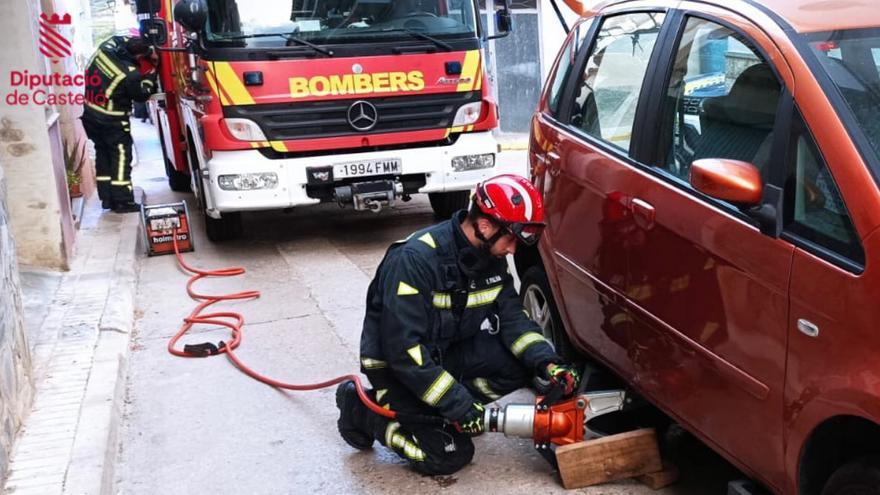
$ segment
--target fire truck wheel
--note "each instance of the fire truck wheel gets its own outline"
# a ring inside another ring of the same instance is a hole
[[[227,213],[223,213],[220,219],[213,218],[205,214],[206,233],[209,240],[213,242],[221,242],[236,239],[242,235],[242,225],[241,214],[238,212],[231,212]]]
[[[166,175],[168,179],[169,188],[173,191],[178,192],[191,192],[191,183],[190,176],[187,174],[176,170],[172,163],[168,158],[168,152],[165,147],[164,138],[161,125],[158,125],[159,138],[164,160]]]
[[[448,219],[457,211],[468,207],[470,191],[458,191],[439,193],[429,193],[429,200],[436,217],[443,219]]]
[[[175,169],[169,160],[165,158],[166,175],[168,179],[169,188],[173,191],[178,192],[191,192],[191,181],[190,176]]]

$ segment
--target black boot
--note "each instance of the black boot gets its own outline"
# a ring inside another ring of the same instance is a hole
[[[373,414],[362,403],[358,396],[354,382],[346,381],[339,385],[336,392],[336,404],[341,413],[337,423],[338,430],[344,440],[351,446],[360,450],[371,449],[374,439],[372,434],[364,425],[368,416]]]
[[[126,202],[122,203],[116,203],[112,206],[112,210],[116,213],[124,213],[139,212],[141,208],[141,204],[134,202]]]

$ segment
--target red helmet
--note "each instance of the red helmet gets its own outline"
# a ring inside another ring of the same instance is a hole
[[[532,245],[537,242],[545,226],[543,201],[540,194],[528,180],[518,175],[506,174],[491,178],[477,185],[474,197],[474,202],[482,212],[500,224],[525,244]]]

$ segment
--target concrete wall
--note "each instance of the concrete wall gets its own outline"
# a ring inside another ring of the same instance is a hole
[[[29,350],[22,322],[22,307],[15,246],[10,226],[7,205],[7,189],[4,174],[3,162],[0,162],[0,487],[2,487],[13,440],[26,412],[29,411],[33,393],[33,380]]]
[[[4,165],[9,195],[7,201],[12,228],[18,245],[19,261],[25,264],[55,269],[66,269],[73,248],[74,232],[67,191],[63,159],[59,152],[61,148],[61,133],[57,113],[54,108],[37,104],[9,105],[6,96],[15,91],[33,92],[27,88],[12,87],[10,71],[27,71],[32,74],[46,74],[50,63],[39,53],[38,34],[39,2],[35,0],[4,0],[3,14],[0,18],[0,32],[4,33],[4,43],[0,51],[0,95],[4,100],[0,108],[0,160]]]

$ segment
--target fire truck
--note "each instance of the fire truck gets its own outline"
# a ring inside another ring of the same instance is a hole
[[[218,242],[242,235],[242,212],[293,208],[329,202],[375,212],[425,192],[436,215],[445,217],[468,204],[469,190],[479,181],[500,173],[527,174],[526,163],[503,165],[496,161],[498,146],[492,132],[498,125],[498,109],[487,79],[484,47],[488,39],[505,36],[512,29],[509,8],[505,3],[493,14],[494,34],[490,36],[481,20],[476,0],[179,0],[138,0],[141,32],[160,49],[160,91],[152,103],[164,154],[169,186],[176,191],[193,191],[203,212],[208,238]]]

